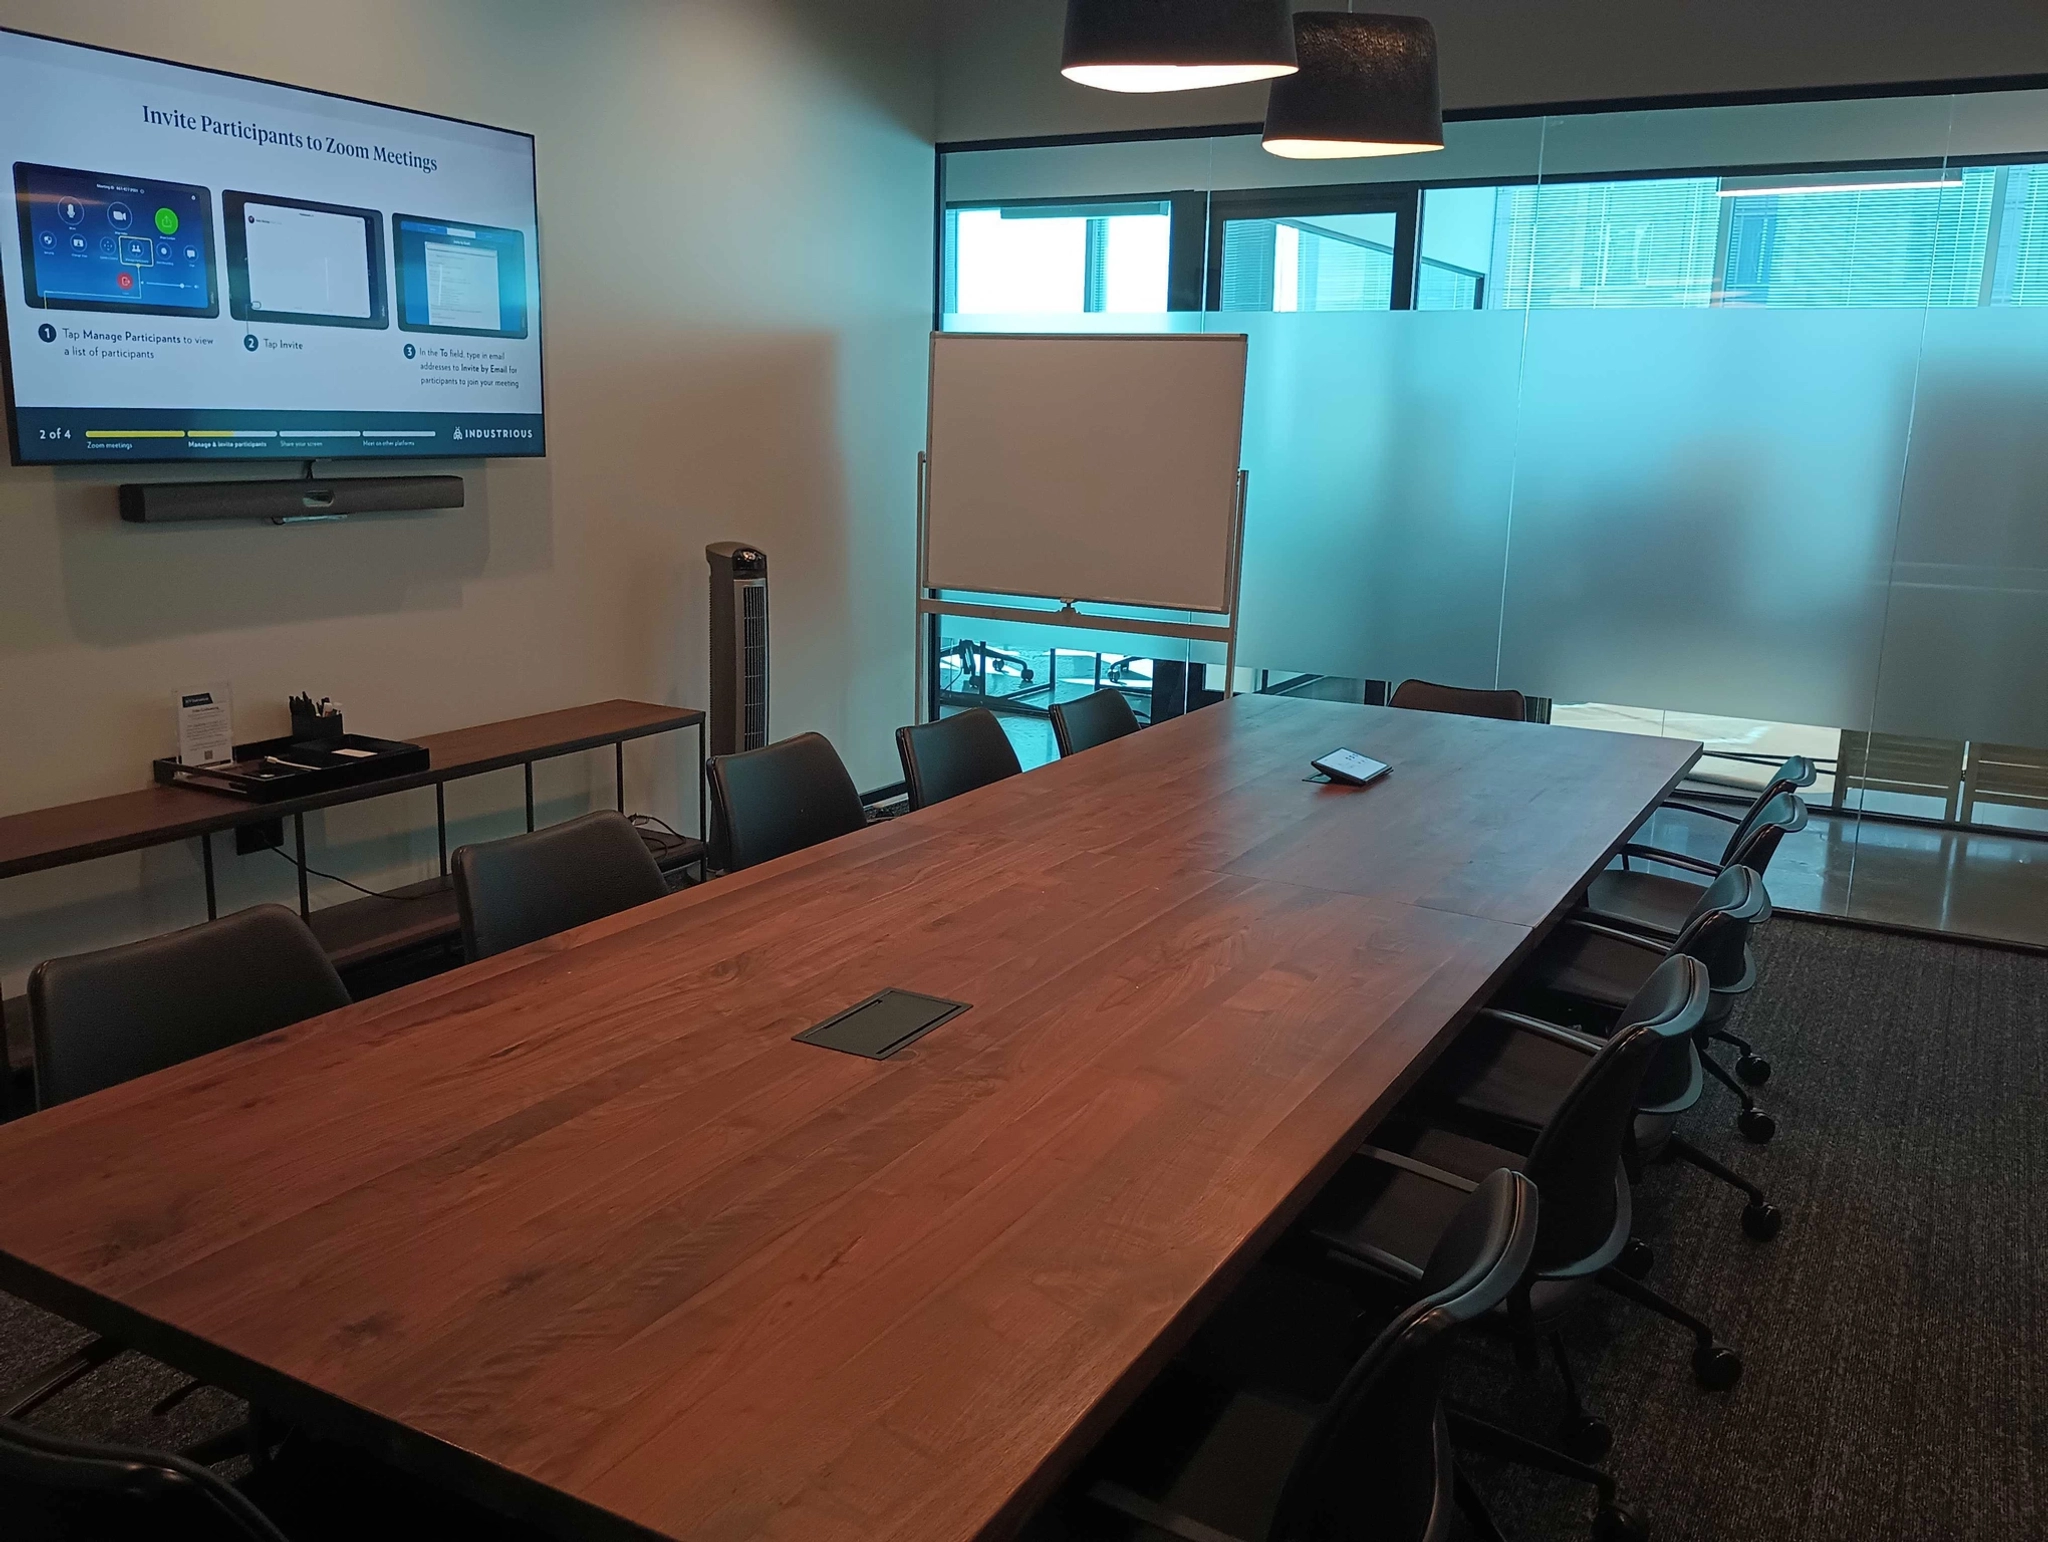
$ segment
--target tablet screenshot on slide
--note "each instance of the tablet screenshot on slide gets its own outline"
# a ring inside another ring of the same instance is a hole
[[[213,265],[210,192],[204,187],[134,176],[17,162],[13,168],[26,303],[41,308],[190,316],[217,316],[218,296]]]
[[[517,230],[393,215],[393,238],[399,293],[399,325],[403,330],[512,338],[526,337],[524,236]]]
[[[387,324],[380,215],[374,210],[232,191],[222,194],[227,242],[231,315],[237,318],[287,324],[386,328]]]

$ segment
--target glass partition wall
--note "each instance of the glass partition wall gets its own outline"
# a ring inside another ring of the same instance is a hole
[[[1370,701],[1403,677],[1521,689],[1551,722],[1707,740],[1696,791],[1738,799],[1791,752],[1819,761],[1811,827],[1778,854],[1769,883],[1782,908],[2048,943],[2048,146],[2048,92],[2017,91],[1603,112],[1451,123],[1438,154],[1349,162],[1281,161],[1248,134],[947,152],[942,159],[941,326],[977,330],[1230,330],[1251,337],[1244,461],[1251,473],[1237,687]],[[942,618],[936,705],[1001,704],[1031,760],[1050,757],[1042,704],[1115,684],[1145,713],[1184,710],[1220,689],[1220,661],[1111,634],[1077,639],[1024,629],[1000,639]],[[1712,834],[1671,818],[1653,834],[1719,856]]]

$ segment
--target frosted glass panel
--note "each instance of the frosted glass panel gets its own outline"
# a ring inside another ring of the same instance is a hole
[[[1564,700],[1654,706],[1799,723],[1859,725],[1869,721],[1924,315],[1893,310],[1785,311],[1716,308],[1530,313],[1502,647],[1502,683]]]
[[[1229,323],[1250,333],[1244,456],[1251,475],[1239,658],[1260,667],[1399,680],[1409,674],[1460,684],[1489,685],[1493,681],[1510,495],[1521,315],[1493,312],[1387,312],[1296,315],[1232,314]]]
[[[1713,775],[1737,783],[1794,749],[1822,761],[1813,828],[1781,854],[1769,880],[1792,907],[2041,941],[2048,814],[2048,90],[1558,114],[1451,124],[1444,153],[1367,162],[1289,162],[1262,153],[1255,135],[974,152],[944,158],[949,205],[1040,200],[1043,219],[1079,197],[1163,210],[1168,315],[947,316],[948,328],[1246,330],[1251,338],[1243,460],[1251,473],[1240,665],[1334,677],[1306,690],[1414,675],[1549,696],[1562,720],[1715,739]],[[1159,287],[1155,226],[1143,310]]]
[[[1883,659],[1875,727],[1884,732],[2048,747],[2048,471],[2048,312],[2000,307],[1971,311],[1937,311],[1929,315]]]

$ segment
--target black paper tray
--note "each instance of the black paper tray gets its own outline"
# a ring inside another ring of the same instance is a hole
[[[301,741],[286,737],[235,745],[233,762],[202,767],[183,766],[172,756],[153,761],[155,780],[162,784],[189,787],[257,803],[275,802],[316,795],[429,769],[429,752],[420,745],[348,734],[335,741]],[[360,750],[360,756],[341,753]]]

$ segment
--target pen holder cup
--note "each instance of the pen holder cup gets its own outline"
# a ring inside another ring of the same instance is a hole
[[[295,743],[329,743],[338,742],[344,738],[344,718],[339,712],[323,715],[294,706],[292,710],[292,736]]]

